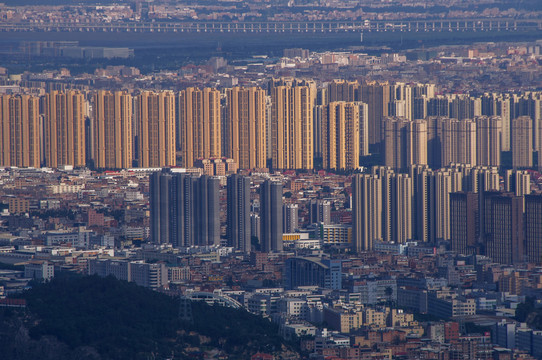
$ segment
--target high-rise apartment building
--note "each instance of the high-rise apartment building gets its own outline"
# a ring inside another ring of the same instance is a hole
[[[395,210],[392,205],[392,194],[393,192],[392,179],[395,175],[394,170],[389,167],[381,166],[373,167],[372,171],[373,175],[378,175],[381,180],[381,194],[382,208],[381,232],[382,240],[386,242],[392,242],[392,218],[394,210]]]
[[[204,176],[196,177],[181,173],[172,173],[169,169],[165,169],[161,172],[153,173],[150,178],[150,204],[151,214],[150,218],[151,232],[151,240],[158,244],[171,243],[174,247],[216,245],[220,244],[220,226],[219,179],[215,177]]]
[[[324,110],[328,105],[315,105],[313,113],[313,137],[314,155],[315,159],[323,159],[323,151],[322,128],[324,120],[325,111]]]
[[[271,95],[272,99],[271,131],[272,141],[272,166],[276,169],[312,169],[314,153],[313,144],[313,111],[315,95],[315,89],[309,86],[300,86],[273,86]]]
[[[432,232],[431,237],[433,241],[440,240],[450,240],[450,193],[462,191],[462,176],[461,172],[452,170],[442,169],[434,172],[432,179],[432,190],[431,194],[432,210],[434,213],[433,220],[435,221],[431,224]]]
[[[220,245],[220,178],[203,175],[196,179],[196,191],[194,196],[196,204],[196,241],[195,245],[205,246],[206,245]]]
[[[441,166],[449,166],[451,163],[476,165],[476,147],[476,123],[471,120],[464,120],[460,121],[455,119],[444,119],[442,123],[441,148]]]
[[[391,230],[391,241],[398,243],[405,243],[412,239],[412,179],[406,174],[395,174],[392,178],[391,187],[391,206],[392,212],[391,223],[389,227]]]
[[[477,220],[478,214],[478,194],[470,192],[456,192],[450,194],[450,237],[451,249],[457,253],[466,255],[479,253],[478,242],[478,224]]]
[[[425,166],[413,166],[409,169],[413,184],[413,212],[412,216],[413,228],[413,238],[420,241],[429,242],[435,242],[443,239],[448,240],[450,237],[450,232],[449,193],[463,190],[463,174],[459,169],[451,168],[446,168],[438,170],[431,170]]]
[[[40,144],[39,98],[28,95],[0,95],[0,166],[37,167],[41,167]]]
[[[234,174],[227,177],[227,231],[228,245],[233,247],[237,250],[247,253],[251,253],[251,233],[250,194],[250,178]]]
[[[165,244],[170,243],[174,246],[181,246],[185,244],[181,241],[179,244],[176,239],[177,234],[173,235],[176,231],[180,231],[178,221],[182,221],[183,217],[179,212],[172,209],[175,203],[183,199],[179,198],[171,198],[172,190],[172,186],[184,187],[179,184],[181,179],[176,179],[175,184],[173,181],[175,175],[168,171],[156,172],[150,175],[149,184],[150,220],[150,237],[152,242],[156,244]],[[176,194],[180,197],[182,194]],[[170,232],[170,227],[173,228]]]
[[[299,209],[297,204],[283,204],[283,233],[294,233],[299,227],[298,213]]]
[[[423,120],[410,121],[405,118],[395,118],[389,117],[384,120],[383,130],[384,140],[383,149],[384,147],[384,164],[398,171],[406,171],[410,165],[427,165],[427,122]]]
[[[424,96],[422,94],[422,96],[414,98],[413,103],[413,119],[426,119],[428,116],[428,99]]]
[[[428,154],[427,131],[427,122],[424,120],[413,120],[408,124],[407,145],[407,168],[411,165],[428,165]]]
[[[271,123],[272,111],[272,105],[271,96],[267,94],[266,99],[266,149],[267,159],[269,162],[272,158],[272,148],[273,144],[272,137],[272,127]]]
[[[326,200],[311,200],[309,204],[308,203],[309,209],[309,216],[311,224],[319,223],[323,223],[325,225],[331,225],[331,205],[330,201]]]
[[[373,174],[378,174],[382,182],[382,221],[382,240],[386,242],[404,243],[412,239],[412,196],[412,180],[408,174],[400,173],[396,173],[392,170],[384,167],[373,168]]]
[[[460,120],[460,121],[468,119],[474,119],[474,117],[481,115],[481,99],[472,97],[468,95],[464,94],[447,94],[446,96],[449,102],[449,117]]]
[[[513,170],[507,169],[504,174],[504,191],[512,193],[516,196],[520,197],[522,201],[523,205],[523,209],[525,212],[525,204],[524,195],[531,194],[531,177],[529,171]]]
[[[359,135],[360,137],[359,142],[360,152],[360,156],[366,156],[370,155],[369,146],[369,134],[368,111],[368,104],[361,102],[356,102],[356,105],[359,112]]]
[[[539,145],[538,156],[538,171],[541,172],[542,172],[542,125],[540,125],[539,130],[539,140],[541,144]]]
[[[449,106],[449,100],[446,96],[442,95],[438,95],[431,99],[428,99],[427,104],[427,117],[441,117],[446,118],[450,117]]]
[[[220,94],[218,90],[209,88],[205,88],[202,90],[195,88],[187,88],[179,93],[177,104],[177,131],[178,147],[181,152],[181,165],[185,167],[192,167],[195,160],[199,159],[216,158],[222,156],[222,143]]]
[[[359,101],[360,95],[360,84],[356,81],[334,80],[328,84],[327,89],[328,102],[325,103],[325,105],[332,102],[337,102],[341,101],[348,102],[352,102]]]
[[[352,179],[352,213],[353,243],[354,251],[359,252],[372,250],[374,241],[382,240],[382,181],[378,175],[356,174]]]
[[[482,115],[490,117],[497,117],[501,119],[501,139],[500,141],[501,151],[508,151],[512,150],[512,119],[522,115],[529,115],[529,112],[521,113],[523,112],[518,113],[516,110],[517,95],[491,93],[487,93],[481,96],[482,110]]]
[[[134,97],[134,116],[136,124],[137,134],[137,154],[138,166],[143,168],[156,167],[167,167],[176,165],[175,99],[174,93],[170,91],[165,91],[157,93],[145,91]]]
[[[97,91],[93,97],[93,123],[92,130],[94,167],[98,169],[120,169],[132,167],[133,153],[132,100],[132,96],[125,92],[121,92]]]
[[[384,165],[390,167],[394,170],[399,171],[403,169],[407,164],[407,147],[408,127],[409,121],[405,118],[386,117],[383,121],[383,143]]]
[[[495,262],[503,264],[516,264],[524,261],[523,201],[521,197],[517,197],[510,194],[497,193],[485,198],[486,205],[484,210],[486,255],[490,257]]]
[[[260,241],[262,252],[279,252],[283,250],[282,235],[283,235],[282,218],[282,207],[283,203],[282,198],[282,191],[283,187],[280,182],[269,180],[267,180],[260,185],[260,208],[261,230],[261,237]]]
[[[410,121],[412,120],[413,91],[411,86],[404,83],[398,82],[390,86],[390,101],[388,105],[388,112],[389,116],[403,117]]]
[[[539,195],[525,195],[525,245],[526,261],[537,264],[541,264],[542,262],[542,195],[538,194]]]
[[[502,126],[502,121],[501,117],[495,116],[480,116],[475,118],[476,126],[477,163],[478,165],[493,166],[501,166],[501,148]]]
[[[502,122],[502,126],[501,151],[511,151],[512,147],[512,133],[511,129],[513,116],[512,106],[513,102],[509,94],[499,94],[497,100],[497,108],[498,106],[497,115],[501,116]]]
[[[442,133],[442,122],[447,118],[431,116],[425,119],[427,124],[427,162],[430,168],[437,169],[441,167],[441,163],[442,157],[441,153],[442,147],[441,143]]]
[[[254,87],[250,88],[243,88],[237,87],[226,90],[226,102],[225,115],[223,120],[225,124],[223,140],[224,144],[224,155],[235,160],[241,169],[265,168],[267,163],[267,149],[266,145],[267,141],[266,120],[266,94],[263,89]]]
[[[408,174],[396,173],[391,169],[384,167],[373,168],[373,175],[378,175],[382,182],[381,192],[382,204],[382,218],[381,222],[382,226],[382,240],[386,242],[404,243],[412,239],[412,180]]]
[[[323,110],[321,131],[322,141],[323,167],[327,169],[357,169],[359,166],[360,148],[360,121],[364,121],[363,116],[364,107],[358,103],[336,102],[332,102],[326,106],[325,105]]]
[[[368,132],[369,144],[378,144],[383,140],[382,127],[382,122],[389,113],[390,91],[390,87],[389,83],[366,82],[361,85],[361,96],[360,100],[368,105]]]
[[[533,142],[532,121],[530,117],[526,116],[521,116],[512,121],[512,164],[515,169],[522,168],[531,168],[533,165]]]
[[[411,121],[421,119],[425,119],[427,115],[427,101],[435,96],[435,84],[408,84],[400,82],[396,82],[394,85],[390,85],[390,92],[389,115],[392,116],[401,116],[406,118]]]
[[[505,171],[504,178],[504,192],[511,192],[515,194],[515,196],[522,196],[527,195],[531,193],[531,182],[530,184],[531,177],[529,171],[511,170],[510,169]]]
[[[527,116],[532,119],[533,141],[533,147],[535,151],[540,151],[541,147],[541,142],[540,133],[542,126],[542,93],[538,92],[527,92],[515,99],[515,117],[523,116]]]
[[[328,88],[326,87],[317,88],[317,93],[315,103],[316,106],[321,106],[329,104],[329,97]]]
[[[470,191],[474,192],[481,193],[489,191],[496,191],[500,190],[500,178],[498,168],[494,167],[477,166],[473,168],[467,169],[469,173],[465,183],[466,187],[465,191]]]
[[[45,165],[49,167],[56,167],[64,165],[81,166],[86,166],[85,141],[85,123],[84,110],[85,102],[84,95],[77,91],[71,91],[61,92],[53,91],[46,94],[42,99],[42,104],[44,113],[43,126],[43,136]]]
[[[250,219],[251,241],[253,236],[254,237],[259,241],[257,242],[259,242],[261,238],[261,219],[259,215],[254,213],[250,213]]]
[[[431,241],[430,234],[432,220],[435,215],[431,207],[430,197],[432,188],[431,183],[433,172],[427,165],[412,165],[409,170],[409,174],[412,179],[413,193],[412,203],[413,213],[412,215],[413,221],[412,229],[413,233],[413,238],[419,241],[427,242]]]
[[[485,220],[487,216],[486,209],[487,202],[486,198],[494,194],[500,190],[500,178],[498,170],[496,167],[484,167],[478,166],[467,170],[468,174],[465,179],[464,184],[464,191],[477,192],[479,200],[478,205],[479,219],[479,223],[478,227],[480,236],[479,243],[484,244],[485,242],[485,234],[490,230],[485,228],[488,223]]]

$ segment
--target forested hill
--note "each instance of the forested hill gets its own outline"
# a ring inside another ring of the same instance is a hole
[[[86,277],[71,277],[56,278],[47,284],[38,284],[21,296],[27,301],[26,311],[7,309],[0,310],[0,353],[3,359],[150,359],[168,359],[203,358],[204,352],[227,355],[227,359],[249,359],[252,354],[260,351],[296,357],[296,352],[278,336],[276,326],[264,319],[250,314],[243,310],[238,310],[196,302],[192,303],[193,323],[185,323],[179,320],[179,303],[178,299],[112,278]]]

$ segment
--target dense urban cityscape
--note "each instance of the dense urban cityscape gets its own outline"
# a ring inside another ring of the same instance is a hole
[[[0,7],[0,339],[0,357],[10,359],[251,359],[382,360],[386,359],[489,360],[542,359],[542,5],[530,0],[440,1],[246,1],[98,1],[86,4],[69,0],[6,0]]]

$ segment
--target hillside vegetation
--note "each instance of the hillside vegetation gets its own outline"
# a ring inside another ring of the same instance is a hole
[[[193,321],[189,323],[180,321],[178,316],[179,308],[178,299],[113,278],[85,277],[59,277],[46,284],[37,284],[21,296],[28,302],[25,311],[9,309],[0,310],[0,352],[5,359],[166,359],[203,358],[205,352],[226,355],[228,359],[246,359],[259,350],[290,358],[298,358],[297,353],[290,344],[284,343],[277,333],[277,327],[267,320],[239,310],[197,302],[192,303]]]

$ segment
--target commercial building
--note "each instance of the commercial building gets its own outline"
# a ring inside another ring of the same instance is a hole
[[[88,275],[97,275],[101,277],[106,277],[111,275],[120,280],[131,282],[135,282],[137,285],[154,289],[159,289],[168,285],[168,271],[164,263],[146,263],[143,261],[134,261],[107,259],[88,259]]]
[[[44,281],[51,280],[54,276],[54,264],[50,263],[47,261],[34,260],[24,265],[24,278],[30,278],[40,280],[46,280]]]
[[[342,289],[342,264],[341,260],[333,260],[309,257],[302,258],[288,258],[284,265],[284,285],[286,289],[294,289],[300,286],[317,286],[324,288],[338,290]]]
[[[320,237],[322,240],[323,245],[348,248],[352,247],[352,226],[347,225],[343,224],[327,224],[321,223],[318,224],[319,228]]]
[[[476,306],[475,299],[471,298],[467,298],[451,297],[447,295],[442,295],[431,291],[428,296],[427,307],[428,313],[441,318],[448,319],[460,316],[467,316],[476,314]]]

